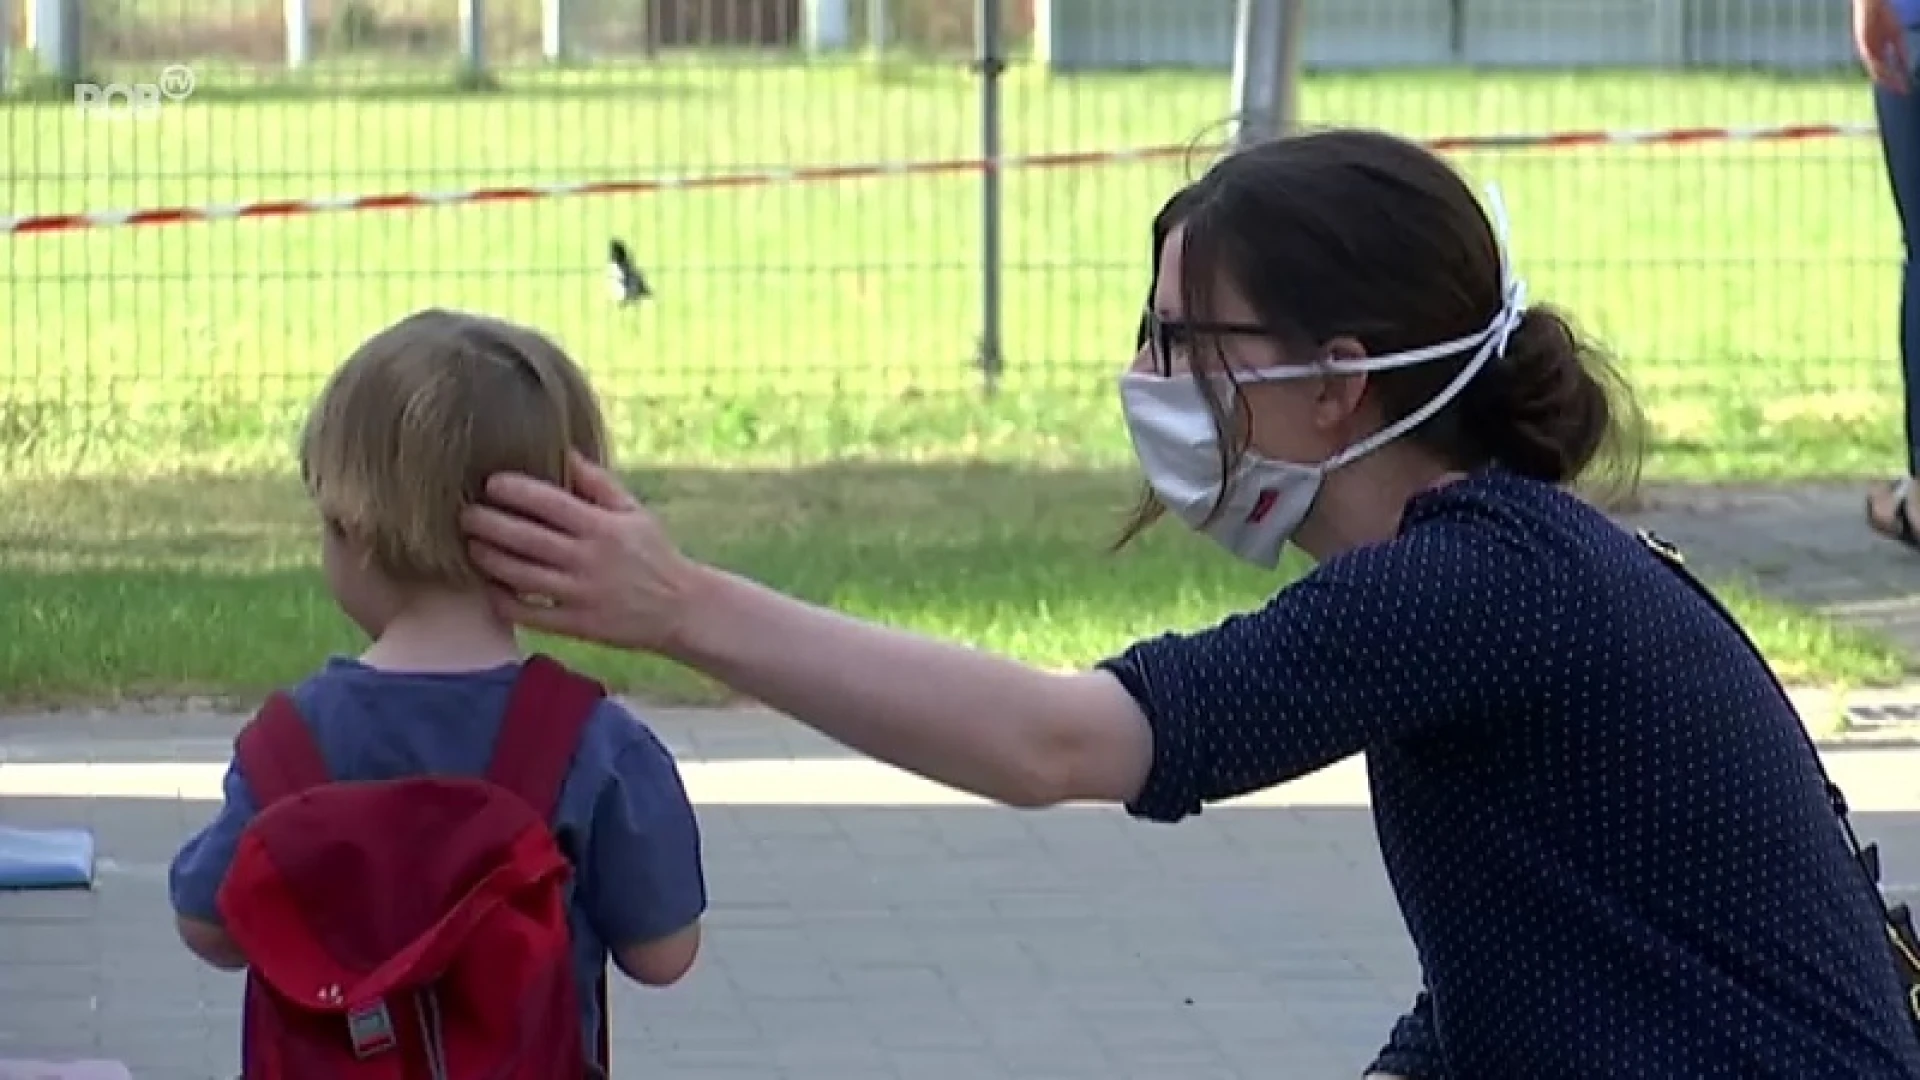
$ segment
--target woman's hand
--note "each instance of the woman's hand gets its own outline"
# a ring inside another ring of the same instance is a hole
[[[495,606],[504,617],[529,628],[633,650],[665,651],[679,632],[703,569],[680,553],[654,516],[640,506],[612,474],[575,453],[571,458],[573,493],[518,473],[495,475],[486,486],[486,503],[468,508],[462,518],[476,565],[496,583]]]
[[[1906,32],[1888,0],[1854,0],[1853,27],[1855,47],[1860,59],[1875,84],[1890,91],[1903,94],[1909,91],[1911,66],[1906,43]]]

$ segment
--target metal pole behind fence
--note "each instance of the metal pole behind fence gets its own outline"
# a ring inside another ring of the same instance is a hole
[[[477,82],[482,79],[485,71],[484,22],[483,0],[459,0],[459,43],[461,72],[464,78]]]
[[[286,64],[289,71],[303,71],[310,65],[312,57],[311,28],[312,20],[309,0],[284,0]]]
[[[997,392],[1003,367],[1001,320],[1001,119],[1000,80],[1006,66],[1002,36],[1002,6],[1000,0],[978,0],[976,7],[977,70],[981,77],[981,154],[984,165],[982,172],[982,311],[977,360],[983,376],[985,392],[990,396]]]
[[[890,34],[889,21],[888,0],[868,0],[867,7],[866,24],[867,48],[871,58],[876,61],[881,59],[887,47]]]
[[[544,58],[549,62],[557,63],[571,60],[569,34],[569,6],[566,0],[542,0],[542,45]]]
[[[851,40],[851,21],[850,0],[804,0],[801,11],[803,22],[802,35],[805,52],[810,56],[847,49]]]
[[[1239,0],[1233,75],[1236,140],[1241,147],[1273,138],[1294,128],[1297,117],[1298,62],[1303,0]]]
[[[35,21],[38,44],[38,61],[43,75],[64,84],[79,82],[83,77],[83,44],[81,40],[81,23],[80,0],[31,0],[37,7]]]
[[[14,18],[12,0],[0,0],[0,93],[4,93],[10,88],[12,45]]]

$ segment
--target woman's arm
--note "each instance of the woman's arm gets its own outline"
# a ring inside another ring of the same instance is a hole
[[[1153,740],[1144,714],[1116,678],[1104,672],[1051,674],[976,650],[864,623],[791,598],[726,572],[694,566],[687,601],[675,632],[659,650],[869,756],[960,789],[1015,806],[1036,807],[1074,800],[1125,802],[1140,792],[1149,770]]]
[[[495,604],[503,616],[525,627],[620,647],[655,652],[695,668],[859,751],[945,784],[1017,806],[1040,806],[1070,800],[1126,801],[1143,789],[1152,759],[1152,735],[1141,709],[1111,674],[1053,675],[981,652],[857,622],[689,560],[612,475],[575,454],[571,493],[525,476],[505,474],[490,479],[487,505],[470,506],[463,516],[476,565],[496,582]]]
[[[1853,0],[1853,34],[1857,53],[1863,65],[1875,83],[1885,90],[1903,94],[1909,92],[1912,70],[1906,42],[1906,30],[1888,0]]]
[[[498,584],[494,602],[504,616],[528,628],[669,656],[865,753],[951,786],[1023,807],[1075,800],[1123,801],[1138,815],[1171,822],[1220,801],[1302,775],[1384,740],[1483,711],[1536,665],[1553,609],[1546,585],[1476,537],[1447,532],[1354,554],[1283,591],[1258,612],[1231,617],[1209,630],[1142,641],[1089,674],[1053,675],[968,648],[862,623],[686,559],[654,519],[603,470],[576,460],[573,494],[521,475],[492,477],[486,506],[470,507],[463,516],[477,565]]]

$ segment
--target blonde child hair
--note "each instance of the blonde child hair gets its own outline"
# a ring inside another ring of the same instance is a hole
[[[460,510],[481,498],[489,475],[512,470],[565,486],[569,449],[601,465],[608,461],[604,420],[585,373],[549,338],[536,330],[493,317],[431,308],[409,316],[368,338],[333,376],[310,412],[299,447],[302,478],[325,524],[343,538],[363,547],[372,566],[396,585],[476,589],[484,580],[472,564],[459,524]]]

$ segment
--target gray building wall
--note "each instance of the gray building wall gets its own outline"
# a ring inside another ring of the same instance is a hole
[[[1838,0],[1305,0],[1307,30],[1300,53],[1305,66],[1322,71],[1465,65],[1493,67],[1734,67],[1806,72],[1850,64],[1849,5]],[[1237,0],[1035,0],[1037,59],[1055,70],[1230,69]]]

